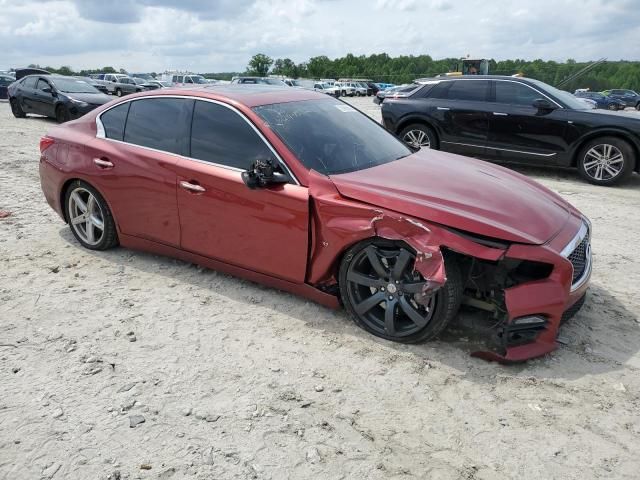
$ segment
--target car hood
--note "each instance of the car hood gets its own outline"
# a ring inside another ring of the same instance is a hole
[[[64,93],[64,95],[75,100],[82,101],[90,104],[97,105],[102,105],[112,100],[112,97],[102,93]]]
[[[536,182],[522,175],[502,167],[474,159],[432,150],[422,150],[407,157],[382,165],[349,173],[329,176],[339,192],[343,196],[439,224],[479,235],[507,241],[532,244],[543,244],[553,238],[568,220],[572,207],[559,196]]]

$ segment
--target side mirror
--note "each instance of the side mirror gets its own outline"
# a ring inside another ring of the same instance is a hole
[[[249,189],[263,188],[269,185],[288,183],[289,179],[288,176],[278,171],[272,160],[268,159],[266,160],[256,160],[249,169],[241,174],[242,180]]]
[[[50,87],[46,87],[42,89],[43,92],[52,94],[53,92],[52,88]]]
[[[548,112],[554,110],[558,108],[555,104],[546,99],[539,98],[534,100],[532,104],[534,108],[535,108],[540,111],[546,111]]]

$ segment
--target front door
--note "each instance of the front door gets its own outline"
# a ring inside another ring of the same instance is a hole
[[[41,77],[37,82],[36,89],[34,93],[33,108],[32,112],[51,117],[55,116],[55,95],[52,85]],[[45,91],[46,88],[50,91]]]
[[[568,148],[565,138],[566,123],[566,115],[562,108],[551,111],[540,111],[532,105],[535,99],[545,99],[544,95],[530,87],[519,82],[508,80],[496,80],[494,94],[489,122],[489,133],[486,152],[487,156],[500,160],[509,161],[524,161],[528,163],[555,164],[563,157]]]
[[[221,103],[196,100],[192,124],[190,159],[181,159],[178,164],[178,188],[177,193],[181,230],[181,249],[247,269],[294,282],[304,282],[307,263],[309,231],[309,207],[308,188],[290,183],[252,190],[242,182],[241,175],[256,159],[271,159],[277,162],[275,154],[255,128],[238,112]]]

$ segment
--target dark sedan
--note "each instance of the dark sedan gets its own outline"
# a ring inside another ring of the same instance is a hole
[[[418,148],[431,148],[498,161],[550,166],[577,167],[583,179],[599,185],[611,185],[623,180],[639,169],[637,160],[640,150],[640,120],[635,113],[593,110],[569,93],[532,79],[497,76],[476,76],[471,77],[450,77],[419,80],[420,85],[405,97],[387,97],[381,107],[384,126],[412,146]]]
[[[13,115],[17,118],[23,118],[30,113],[48,116],[54,118],[60,123],[80,117],[97,107],[109,102],[111,98],[84,81],[71,77],[52,75],[29,75],[14,83],[9,87],[8,94]]]
[[[602,109],[612,110],[614,111],[619,110],[623,110],[626,108],[626,104],[622,101],[618,99],[611,97],[606,96],[600,92],[578,91],[574,94],[578,98],[584,98],[592,100],[596,103],[597,108]]]

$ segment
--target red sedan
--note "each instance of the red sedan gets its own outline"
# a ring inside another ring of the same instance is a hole
[[[342,303],[358,325],[380,338],[409,343],[428,340],[441,333],[463,303],[486,311],[495,326],[489,348],[476,355],[507,362],[525,360],[555,350],[559,324],[581,307],[591,274],[590,221],[553,192],[513,171],[469,158],[433,151],[413,151],[369,118],[343,102],[312,91],[266,86],[230,85],[142,93],[112,102],[76,120],[54,128],[41,141],[40,177],[45,196],[83,246],[96,251],[121,246],[172,256],[305,296],[333,308]]]

